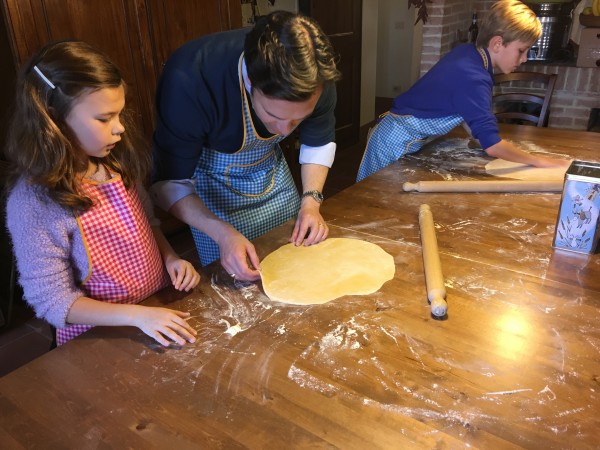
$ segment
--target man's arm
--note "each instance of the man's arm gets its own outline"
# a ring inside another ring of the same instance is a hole
[[[221,220],[210,211],[195,193],[182,198],[171,206],[168,212],[185,223],[196,228],[206,234],[216,242],[219,247],[222,265],[227,272],[242,280],[254,280],[260,277],[258,270],[260,261],[253,245],[230,224]]]

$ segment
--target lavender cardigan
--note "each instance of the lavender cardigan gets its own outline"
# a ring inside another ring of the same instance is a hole
[[[19,274],[19,282],[23,288],[25,300],[34,308],[37,317],[44,319],[57,328],[66,327],[66,318],[72,305],[78,298],[87,295],[80,285],[89,272],[89,263],[82,236],[73,211],[58,204],[48,196],[47,189],[38,185],[29,184],[25,179],[21,178],[9,193],[7,205],[7,227],[11,236]],[[154,216],[151,201],[143,188],[138,186],[138,193],[151,225],[156,227],[160,223]]]

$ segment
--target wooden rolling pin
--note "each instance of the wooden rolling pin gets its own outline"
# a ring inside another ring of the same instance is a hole
[[[460,180],[455,181],[419,181],[415,183],[407,182],[403,184],[403,191],[432,192],[562,192],[563,188],[563,180]]]
[[[428,204],[421,204],[419,211],[419,221],[421,237],[423,259],[425,274],[427,291],[427,295],[431,308],[431,313],[434,319],[442,319],[446,318],[448,306],[446,300],[446,293],[444,281],[442,273],[435,230],[432,213]]]

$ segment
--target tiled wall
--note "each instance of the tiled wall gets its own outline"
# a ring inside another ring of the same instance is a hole
[[[558,77],[550,108],[549,126],[553,127],[583,130],[587,129],[591,108],[600,108],[600,68],[582,68],[559,65],[527,63],[518,70],[527,71],[538,71],[548,73],[556,73]],[[469,26],[472,10],[478,10],[478,16],[485,13],[494,1],[487,1],[433,0],[432,4],[428,2],[429,21],[423,28],[423,49],[421,63],[421,74],[423,74],[437,62],[441,56],[448,52],[457,41],[457,30],[465,31]]]

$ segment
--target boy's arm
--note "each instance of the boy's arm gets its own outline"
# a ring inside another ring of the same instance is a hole
[[[499,140],[501,141],[485,149],[485,152],[490,156],[518,163],[530,165],[541,168],[546,167],[568,167],[570,164],[570,160],[560,159],[542,155],[529,153],[518,148],[509,142],[504,140]]]

